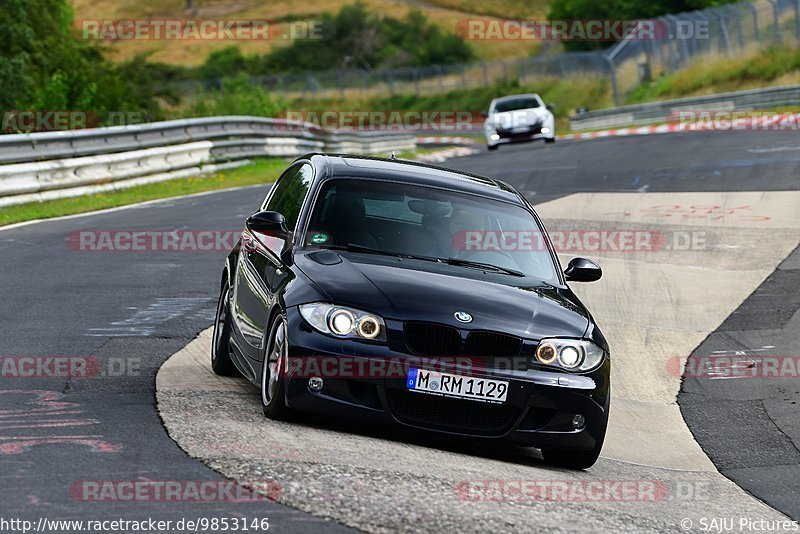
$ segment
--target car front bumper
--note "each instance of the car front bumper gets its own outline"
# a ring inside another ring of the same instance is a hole
[[[592,449],[605,432],[608,419],[610,363],[608,359],[594,372],[582,375],[540,369],[510,370],[447,367],[441,360],[426,360],[410,354],[399,354],[382,345],[330,338],[311,329],[296,311],[289,313],[289,363],[286,375],[286,403],[294,410],[324,414],[347,420],[357,420],[382,424],[397,424],[433,432],[511,442],[541,448]],[[508,381],[509,387],[506,401],[502,405],[408,391],[406,387],[407,369],[413,367]],[[315,392],[308,386],[311,377],[323,378],[324,387]],[[585,423],[576,429],[572,422],[577,413],[585,417]]]

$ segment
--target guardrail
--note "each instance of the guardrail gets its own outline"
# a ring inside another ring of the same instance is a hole
[[[8,135],[0,136],[0,207],[28,202],[68,197],[201,174],[244,164],[252,157],[295,157],[309,152],[352,153],[374,154],[413,149],[417,146],[414,133],[375,131],[341,132],[323,130],[310,123],[244,116],[230,116],[169,121],[130,126],[71,131]]]
[[[737,111],[767,109],[800,104],[800,85],[787,86],[725,93],[707,96],[676,99],[637,105],[632,105],[587,112],[574,115],[569,118],[572,130],[581,131],[630,126],[639,126],[665,122],[670,119],[675,119],[681,111],[691,112],[704,111]]]

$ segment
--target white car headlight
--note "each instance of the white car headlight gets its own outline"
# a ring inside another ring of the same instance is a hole
[[[350,338],[381,341],[386,341],[386,328],[383,319],[377,315],[352,308],[325,303],[311,303],[298,306],[302,317],[315,329],[321,333],[341,338]]]
[[[560,339],[553,338],[541,340],[536,350],[533,363],[550,366],[560,367],[568,370],[586,372],[596,369],[603,361],[605,354],[603,349],[589,340],[571,339]]]

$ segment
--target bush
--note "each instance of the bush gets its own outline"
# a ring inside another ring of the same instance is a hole
[[[4,16],[0,21],[0,42],[4,43],[0,51],[0,110],[32,110],[85,111],[103,118],[111,112],[136,112],[156,120],[161,114],[155,99],[154,80],[151,67],[143,57],[117,65],[105,61],[102,48],[93,43],[74,38],[71,33],[73,13],[67,0],[4,0]]]
[[[285,103],[281,99],[275,100],[264,88],[252,84],[244,74],[234,78],[225,80],[220,90],[201,95],[189,108],[189,116],[249,115],[253,116],[274,117],[286,110]]]
[[[446,33],[437,26],[428,22],[427,18],[419,11],[411,11],[405,18],[381,17],[369,12],[363,3],[358,2],[342,8],[337,15],[323,14],[321,18],[323,39],[309,39],[296,41],[286,47],[275,50],[265,58],[265,68],[269,71],[294,71],[353,68],[370,69],[385,67],[417,66],[465,62],[474,58],[474,52],[462,38],[454,34]]]

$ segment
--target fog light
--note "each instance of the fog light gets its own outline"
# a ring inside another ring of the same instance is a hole
[[[490,138],[492,141],[496,141],[500,139],[500,138],[499,134],[492,134],[491,133]]]
[[[323,389],[324,385],[323,379],[319,377],[311,377],[308,382],[309,389],[315,392],[319,392]]]
[[[585,417],[581,414],[577,414],[573,417],[572,422],[572,424],[573,428],[578,429],[582,428],[585,424]]]
[[[546,134],[551,132],[549,131],[551,131],[549,127],[542,127],[541,129],[541,133]]]

